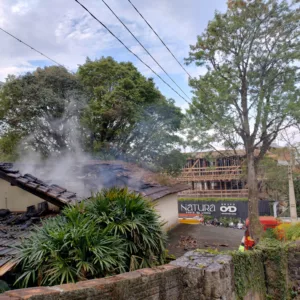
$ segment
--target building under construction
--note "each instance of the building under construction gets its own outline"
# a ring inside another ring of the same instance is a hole
[[[241,197],[247,197],[248,193],[245,178],[245,168],[243,167],[245,159],[245,152],[241,150],[233,151],[229,151],[225,151],[203,152],[194,154],[188,159],[179,178],[179,181],[187,183],[191,186],[191,190],[187,191],[183,194],[195,197],[220,197],[224,198]]]
[[[244,198],[248,196],[248,192],[246,178],[246,154],[244,150],[238,150],[234,151],[230,150],[221,150],[219,151],[201,152],[199,153],[191,154],[186,163],[178,180],[182,182],[187,183],[191,186],[191,189],[182,193],[181,195],[185,196],[201,198]],[[281,161],[289,161],[289,151],[283,148],[273,147],[268,151],[267,156],[276,160],[279,165]],[[255,155],[258,155],[259,151],[257,148]],[[260,182],[264,178],[258,178]],[[257,176],[261,177],[261,173]]]

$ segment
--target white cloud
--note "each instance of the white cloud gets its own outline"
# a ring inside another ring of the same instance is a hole
[[[1,27],[55,60],[76,72],[78,64],[83,64],[87,56],[92,58],[110,55],[118,60],[132,61],[145,76],[155,77],[148,69],[139,62],[114,38],[98,23],[89,15],[74,1],[50,0],[0,0],[0,23]],[[225,7],[226,0],[212,0],[204,5],[205,1],[189,0],[185,1],[179,0],[154,0],[150,3],[145,0],[133,0],[133,2],[166,43],[179,60],[183,63],[183,58],[188,56],[189,44],[195,43],[197,34],[201,33],[215,9],[220,3]],[[185,91],[189,92],[188,81],[184,72],[154,34],[127,1],[117,0],[106,1],[111,7],[161,64],[171,76],[175,76],[178,83]],[[0,30],[0,81],[4,80],[7,75],[12,73],[17,74],[33,70],[36,65],[44,64],[46,59],[4,33]],[[101,1],[97,0],[82,0],[80,1],[116,34],[119,38],[169,82],[162,71],[144,51]],[[190,66],[184,66],[193,74],[198,74],[200,69]],[[166,88],[169,97],[179,98]]]

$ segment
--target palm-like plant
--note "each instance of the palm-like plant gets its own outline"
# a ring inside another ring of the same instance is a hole
[[[115,274],[125,271],[125,258],[126,254],[124,244],[120,239],[109,234],[105,228],[101,229],[96,222],[84,213],[84,203],[77,206],[65,208],[60,216],[44,221],[41,227],[36,227],[34,232],[24,243],[19,246],[20,253],[18,261],[22,268],[23,274],[16,280],[23,286],[27,286],[32,284],[45,285],[50,285],[59,284],[92,278]]]
[[[50,285],[74,282],[91,278],[101,277],[136,269],[164,263],[166,235],[162,229],[162,224],[152,204],[141,196],[126,189],[114,188],[97,193],[89,200],[75,206],[65,208],[60,216],[46,220],[40,227],[36,227],[32,235],[19,246],[20,254],[17,259],[18,263],[22,270],[22,275],[18,278],[17,283],[25,287],[36,284],[41,285]]]
[[[165,259],[165,251],[166,235],[162,228],[163,224],[154,208],[153,203],[144,199],[141,195],[131,192],[126,189],[114,188],[110,189],[105,189],[93,196],[87,204],[86,210],[88,215],[98,224],[100,228],[104,228],[110,232],[113,236],[121,238],[126,248],[126,252],[128,255],[127,270],[132,270],[145,267],[150,267],[154,265],[163,264]]]

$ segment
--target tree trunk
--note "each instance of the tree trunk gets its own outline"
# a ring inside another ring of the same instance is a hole
[[[256,170],[255,163],[254,153],[252,152],[248,152],[247,157],[247,181],[249,194],[248,197],[249,202],[248,203],[248,213],[250,224],[249,229],[251,237],[255,240],[256,244],[258,242],[262,234],[262,226],[260,223],[259,219],[258,196],[258,186]]]

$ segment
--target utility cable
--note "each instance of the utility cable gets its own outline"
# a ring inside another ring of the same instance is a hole
[[[4,32],[21,43],[25,45],[34,51],[45,57],[49,60],[60,66],[65,68],[66,67],[56,61],[52,59],[48,56],[44,54],[38,50],[26,43],[21,40],[12,34],[8,32],[0,27],[0,30]]]
[[[166,48],[177,62],[185,72],[190,78],[192,77],[189,73],[183,66],[175,56],[169,48],[161,38],[158,34],[149,23],[139,11],[130,0],[128,0],[128,1],[136,11],[146,23],[151,29],[155,34],[161,42]]]
[[[192,104],[188,101],[182,96],[168,83],[158,74],[146,63],[136,54],[131,50],[130,51],[129,47],[124,44],[122,40],[115,35],[111,30],[94,15],[81,3],[77,0],[74,1],[76,2],[86,11],[100,24],[114,37],[132,54],[143,64],[149,69],[162,81],[171,89],[181,98],[186,102],[189,104]]]
[[[139,44],[147,53],[156,63],[167,76],[180,90],[189,100],[189,97],[180,87],[172,78],[160,64],[152,55],[139,40],[126,25],[117,15],[111,8],[104,0],[101,1],[106,5],[106,6],[113,14],[126,29]]]

